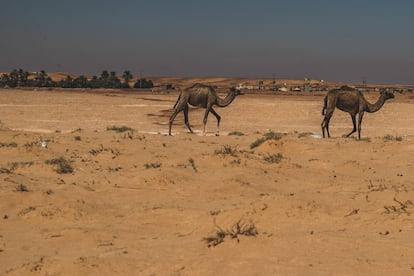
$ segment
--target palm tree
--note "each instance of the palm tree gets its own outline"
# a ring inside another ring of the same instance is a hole
[[[101,74],[101,79],[104,80],[108,80],[109,76],[109,74],[107,70],[104,70]]]
[[[115,71],[111,71],[110,73],[109,84],[108,83],[110,89],[111,88],[121,88],[121,83],[120,79],[116,76],[116,72]]]
[[[133,76],[129,70],[125,70],[122,76],[122,77],[124,80],[124,88],[130,88],[129,83],[132,80]]]
[[[110,74],[110,78],[111,80],[115,80],[117,77],[116,76],[116,72],[115,71],[111,71]]]

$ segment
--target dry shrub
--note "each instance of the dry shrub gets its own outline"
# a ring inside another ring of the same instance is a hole
[[[277,163],[281,162],[284,157],[283,157],[282,153],[278,153],[276,154],[270,154],[267,156],[263,157],[263,160],[269,163]]]
[[[214,154],[229,155],[235,157],[237,157],[239,151],[235,148],[230,145],[225,145],[220,149],[215,150]]]
[[[146,169],[155,168],[159,168],[161,167],[161,163],[157,162],[155,163],[148,163],[144,164],[144,166]]]
[[[73,172],[73,168],[70,163],[72,162],[70,161],[69,161],[62,157],[59,158],[51,159],[50,160],[46,160],[45,163],[49,165],[57,165],[57,167],[56,172],[60,174],[72,173]]]
[[[239,131],[233,131],[229,133],[228,136],[244,136],[244,133]]]
[[[226,230],[224,230],[215,223],[215,218],[214,221],[215,226],[216,224],[217,229],[215,235],[206,237],[202,239],[207,243],[208,248],[209,247],[213,246],[214,247],[218,245],[223,242],[227,236],[231,238],[231,239],[235,239],[239,242],[238,236],[241,235],[248,236],[252,236],[256,237],[258,235],[258,231],[254,223],[250,222],[246,222],[241,219],[234,224],[233,225],[230,229]]]
[[[107,127],[108,132],[109,130],[118,132],[133,131],[133,129],[129,127],[125,126],[110,126],[112,127]]]
[[[251,150],[252,149],[259,146],[266,141],[271,140],[280,140],[283,136],[284,134],[276,132],[270,131],[266,133],[265,133],[262,138],[257,139],[257,140],[250,145]]]

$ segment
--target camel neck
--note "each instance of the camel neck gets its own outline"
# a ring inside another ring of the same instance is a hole
[[[385,101],[385,95],[381,94],[379,99],[373,104],[372,104],[368,102],[367,103],[368,110],[366,110],[370,113],[373,113],[378,111],[384,105]]]
[[[217,105],[220,107],[225,107],[232,103],[233,100],[235,99],[236,95],[233,91],[230,91],[226,96],[226,97],[222,99],[222,98],[219,97],[217,100]]]

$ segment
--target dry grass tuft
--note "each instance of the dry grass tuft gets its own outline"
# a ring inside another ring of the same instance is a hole
[[[122,132],[129,131],[133,131],[133,129],[129,127],[125,126],[110,126],[112,127],[107,127],[108,132],[109,131],[113,131],[121,133]]]

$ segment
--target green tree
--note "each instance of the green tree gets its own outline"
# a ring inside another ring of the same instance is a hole
[[[73,87],[76,88],[87,88],[88,86],[88,79],[84,76],[82,75],[73,80]]]
[[[102,80],[97,77],[98,76],[93,76],[91,80],[88,83],[88,87],[91,88],[98,88],[102,87]]]
[[[151,80],[147,80],[144,78],[140,78],[142,79],[137,80],[135,84],[134,83],[134,88],[152,88],[153,86],[153,82]]]
[[[66,78],[61,80],[59,84],[60,87],[65,88],[73,88],[73,78],[70,76],[66,76]]]
[[[111,71],[110,74],[108,87],[111,88],[119,88],[121,87],[121,83],[120,79],[116,76],[116,72],[115,71]]]

